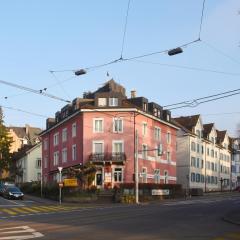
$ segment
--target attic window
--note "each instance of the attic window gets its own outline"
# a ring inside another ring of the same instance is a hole
[[[118,106],[118,98],[109,98],[109,106]]]
[[[143,105],[143,109],[146,113],[147,109],[147,103],[144,102]]]
[[[169,123],[170,120],[170,116],[171,115],[167,114],[166,118]]]
[[[107,105],[107,99],[105,98],[98,98],[98,106],[102,107]]]
[[[153,110],[154,116],[157,116],[157,108],[154,108],[154,112]]]

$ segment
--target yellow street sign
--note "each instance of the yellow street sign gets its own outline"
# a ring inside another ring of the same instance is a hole
[[[64,186],[67,187],[77,187],[78,185],[77,179],[64,179]]]

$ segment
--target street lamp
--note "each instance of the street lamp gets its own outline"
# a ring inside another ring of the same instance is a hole
[[[178,47],[173,49],[172,49],[168,51],[168,55],[171,56],[182,53],[183,52],[182,48]]]
[[[62,198],[62,189],[61,191],[62,188],[62,184],[61,186],[62,182],[62,171],[63,167],[58,167],[59,175],[59,203],[61,206]]]
[[[86,74],[88,72],[84,69],[80,69],[76,71],[75,72],[76,77],[77,76]]]

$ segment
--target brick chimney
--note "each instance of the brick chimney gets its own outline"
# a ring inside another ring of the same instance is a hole
[[[136,90],[132,90],[131,93],[131,98],[136,98]]]

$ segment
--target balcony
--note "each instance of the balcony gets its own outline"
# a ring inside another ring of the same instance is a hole
[[[122,163],[126,161],[126,154],[124,153],[93,153],[89,155],[89,161],[93,162],[94,163],[106,163],[104,162],[113,163],[111,162],[118,163]]]

